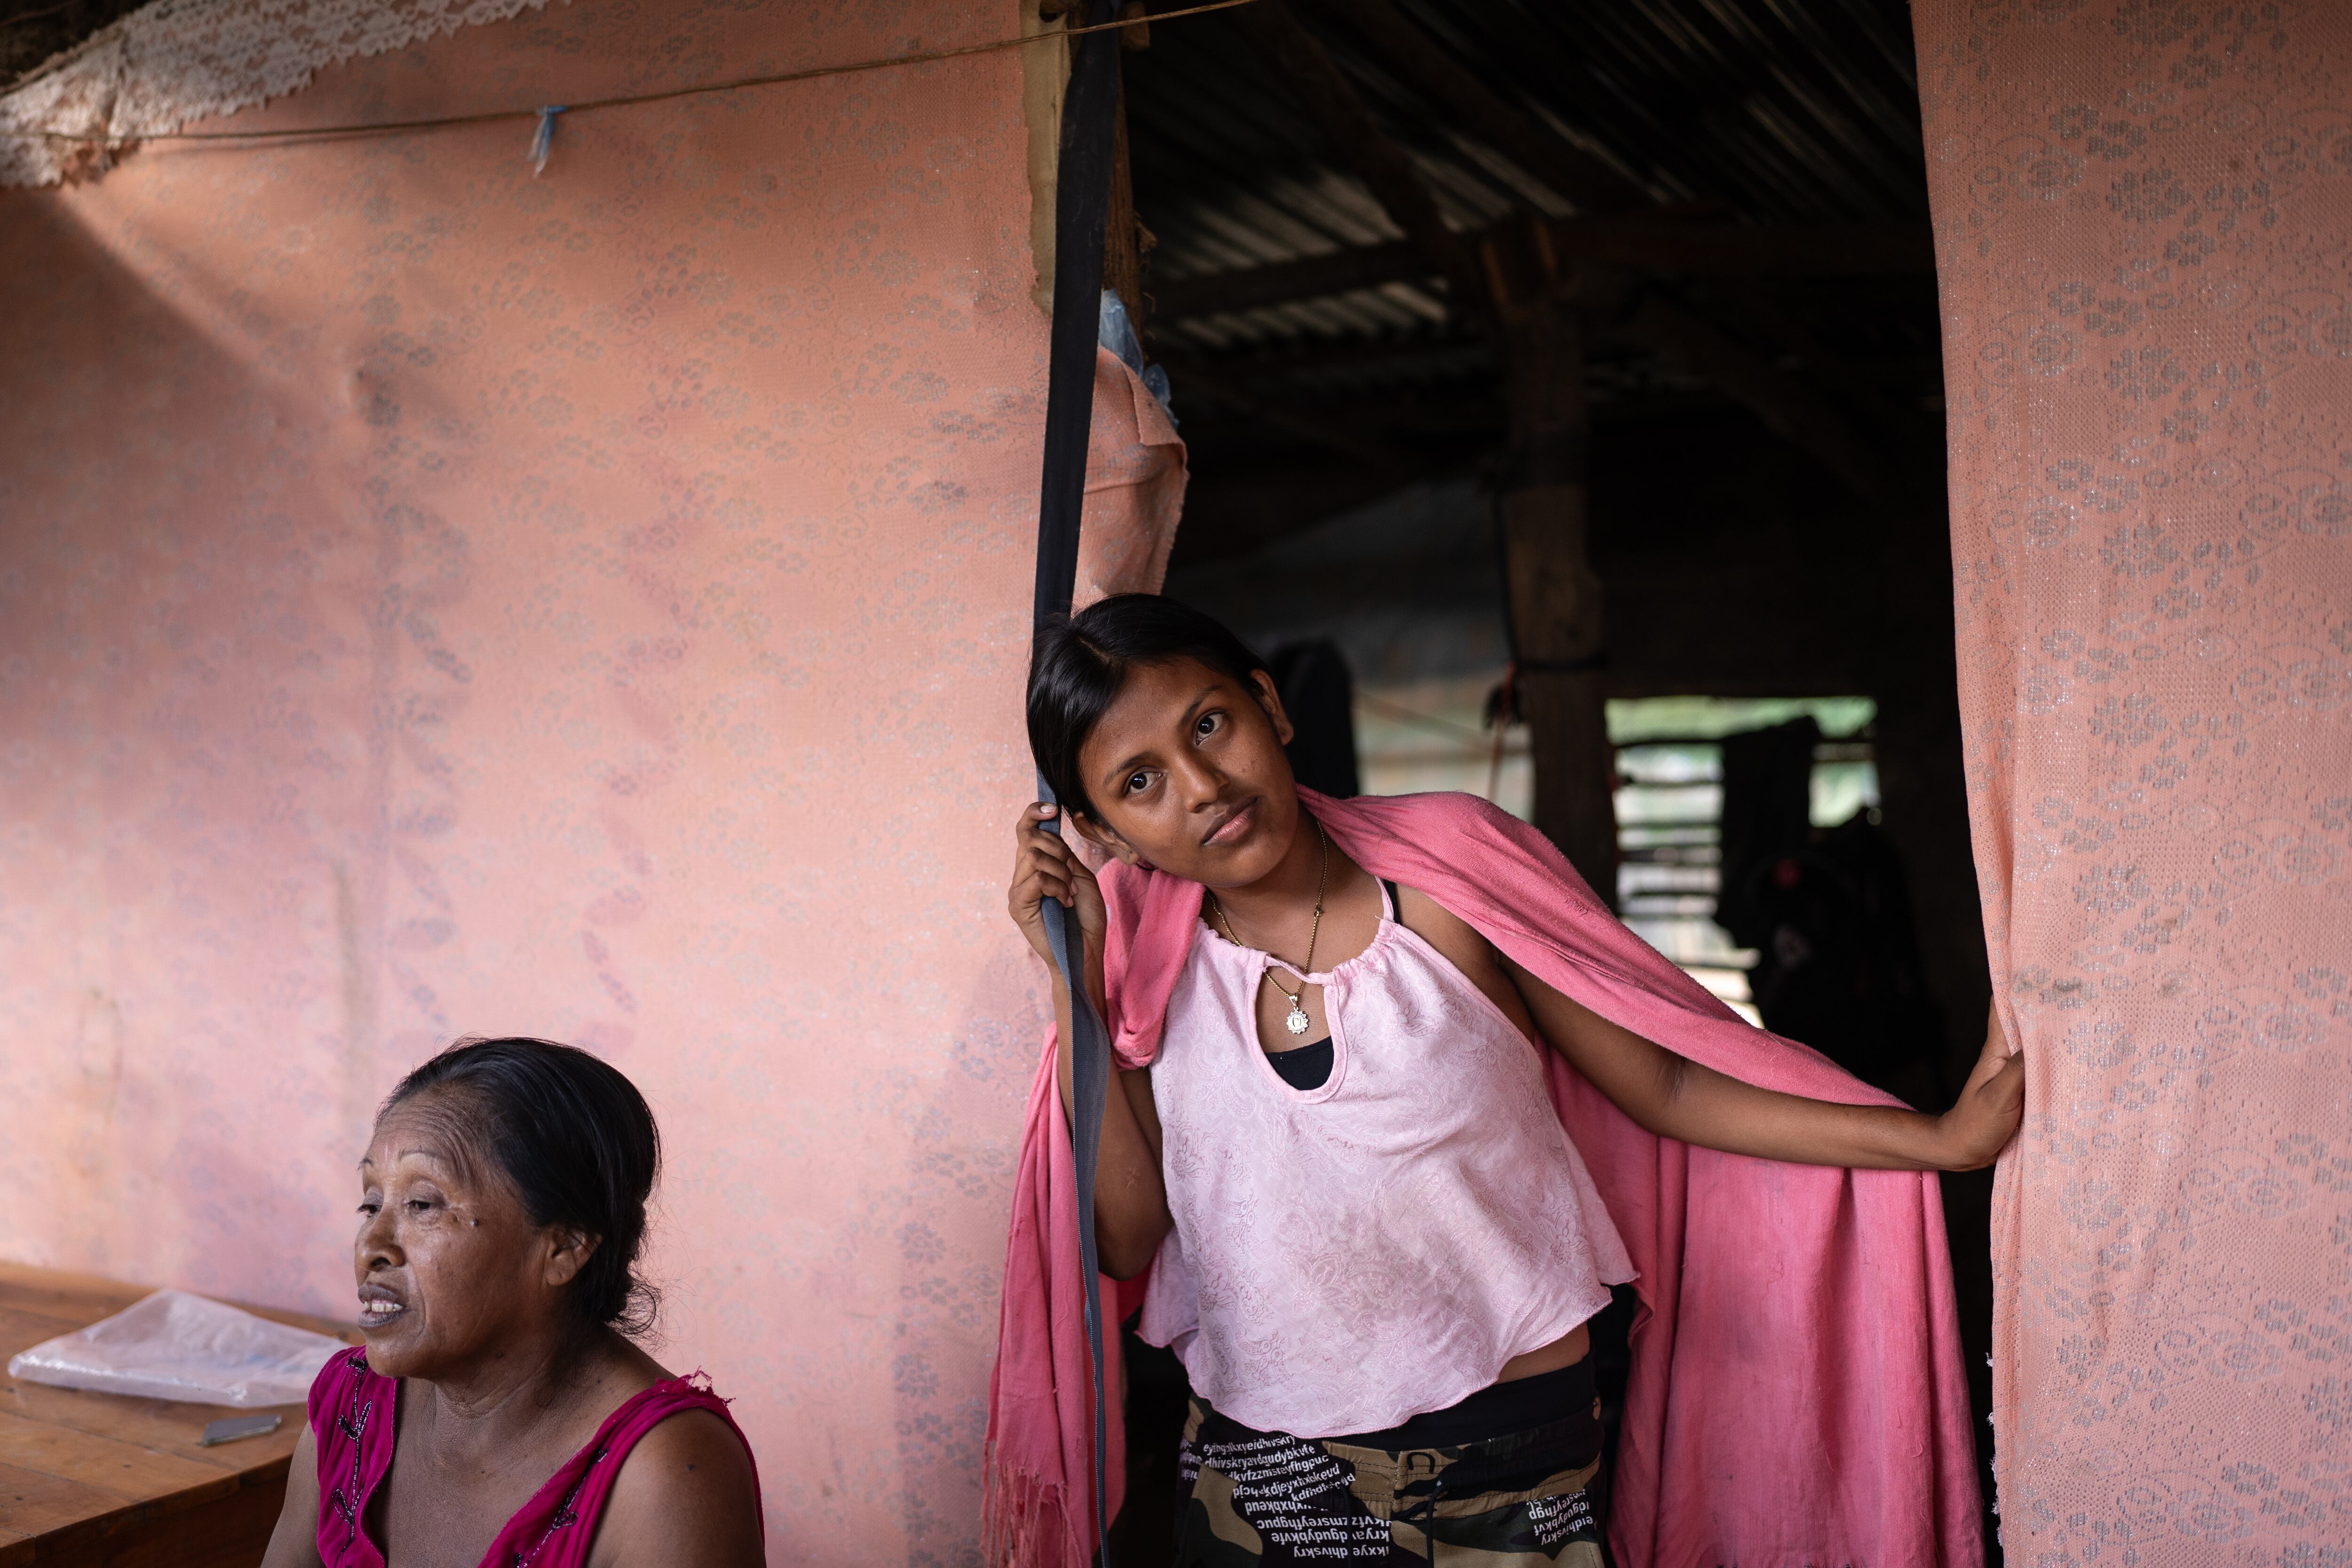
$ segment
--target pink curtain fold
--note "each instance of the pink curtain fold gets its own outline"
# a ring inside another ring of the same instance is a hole
[[[1995,1211],[1995,1432],[2003,1542],[2011,1563],[2313,1567],[2352,1560],[2352,6],[2163,0],[1921,0],[1915,13],[1943,311],[1958,659],[1975,844],[1998,998],[2028,1061],[2028,1120],[2000,1170]]]

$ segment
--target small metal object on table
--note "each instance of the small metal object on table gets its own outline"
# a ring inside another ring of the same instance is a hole
[[[0,1376],[0,1568],[157,1564],[184,1568],[251,1568],[259,1562],[282,1504],[289,1459],[306,1418],[299,1405],[256,1412],[61,1389]],[[20,1350],[109,1317],[149,1293],[144,1287],[0,1262],[0,1365]],[[253,1308],[258,1315],[359,1343],[352,1327],[300,1314]],[[257,1419],[278,1425],[236,1440],[205,1437],[209,1425]]]
[[[268,1435],[280,1429],[285,1418],[276,1413],[257,1415],[233,1417],[208,1422],[199,1440],[199,1447],[210,1447],[247,1438]]]

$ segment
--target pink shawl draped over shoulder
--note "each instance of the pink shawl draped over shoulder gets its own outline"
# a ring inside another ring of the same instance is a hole
[[[1553,1054],[1550,1091],[1640,1273],[1631,1374],[1609,1530],[1622,1568],[1795,1568],[1823,1563],[1889,1568],[1978,1568],[1982,1562],[1975,1460],[1937,1176],[1789,1164],[1699,1149],[1644,1131]],[[1541,834],[1482,800],[1461,794],[1335,800],[1300,794],[1345,853],[1375,875],[1425,892],[1561,994],[1684,1057],[1755,1085],[1834,1102],[1895,1104],[1808,1047],[1752,1027],[1620,923]],[[990,1561],[1033,1568],[1082,1568],[1092,1543],[1091,1393],[1080,1308],[1071,1156],[1049,1035],[1024,1128],[989,1419]],[[1113,867],[1101,878],[1110,921],[1106,959],[1109,1036],[1123,1066],[1141,1067],[1156,1058],[1166,1005],[1198,926],[1199,886],[1160,873]],[[1108,1473],[1115,1512],[1123,1467],[1116,1447]]]

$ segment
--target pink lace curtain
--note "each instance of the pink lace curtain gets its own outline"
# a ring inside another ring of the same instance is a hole
[[[1921,0],[1916,19],[1946,333],[1959,663],[1979,868],[1998,991],[2029,1060],[2029,1120],[2001,1170],[1996,1202],[1995,1434],[2004,1543],[2013,1565],[2234,1564],[2318,1568],[2352,1560],[2352,5],[2160,0]]]

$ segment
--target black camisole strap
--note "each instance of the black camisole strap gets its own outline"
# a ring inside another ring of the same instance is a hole
[[[1387,895],[1389,918],[1393,921],[1401,921],[1401,899],[1398,884],[1392,880],[1381,879],[1381,885]]]

